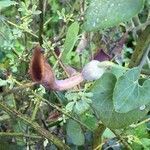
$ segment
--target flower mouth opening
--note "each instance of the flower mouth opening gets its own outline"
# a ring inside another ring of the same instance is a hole
[[[42,77],[42,73],[41,68],[39,64],[34,64],[33,62],[32,71],[32,75],[35,81],[41,81]]]

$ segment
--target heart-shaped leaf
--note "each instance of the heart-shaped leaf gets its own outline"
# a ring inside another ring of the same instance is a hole
[[[117,112],[124,113],[128,112],[136,108],[140,108],[140,107],[149,103],[150,103],[150,80],[146,80],[141,87],[141,85],[139,85],[138,81],[140,73],[140,69],[136,67],[136,68],[131,69],[128,71],[122,76],[117,80],[114,91],[113,96],[114,107]]]
[[[139,13],[141,9],[142,9],[144,4],[144,0],[92,0],[86,12],[85,17],[86,20],[84,26],[85,30],[90,31],[95,30],[108,28],[117,25],[122,22],[126,21],[130,19],[138,13]]]
[[[113,96],[113,91],[117,80],[115,76],[111,73],[106,73],[98,80],[97,80],[91,90],[91,91],[93,94],[93,101],[92,105],[100,119],[106,126],[113,129],[122,128],[126,127],[133,123],[137,121],[146,115],[149,109],[147,107],[149,106],[146,106],[146,108],[142,110],[138,109],[135,109],[129,112],[125,113],[119,113],[115,111],[112,98]]]

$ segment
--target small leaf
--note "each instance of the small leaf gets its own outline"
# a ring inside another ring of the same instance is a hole
[[[72,23],[68,29],[64,45],[64,49],[62,55],[62,57],[61,57],[63,61],[65,61],[67,57],[67,55],[71,52],[74,47],[75,43],[76,43],[79,30],[79,26],[78,22],[73,22],[75,23]]]
[[[75,107],[75,112],[78,114],[82,114],[83,113],[87,110],[88,110],[90,106],[89,105],[85,100],[81,100],[77,101],[75,106],[74,109]]]
[[[37,10],[33,12],[33,15],[37,15],[41,14],[41,11],[39,10]]]
[[[80,126],[78,123],[70,119],[69,121],[68,119],[67,128],[67,134],[71,140],[74,145],[83,145],[85,140],[84,135]]]
[[[66,106],[66,110],[70,112],[72,111],[75,104],[75,102],[69,102]]]
[[[17,2],[9,0],[1,0],[0,3],[0,10],[4,8],[8,7],[12,5],[16,5],[17,3]]]
[[[113,101],[112,99],[113,95],[113,91],[117,80],[115,76],[116,75],[114,75],[110,73],[105,73],[100,79],[95,82],[93,88],[92,86],[91,92],[93,92],[93,99],[92,97],[93,102],[92,106],[103,123],[108,127],[113,129],[124,128],[137,121],[144,117],[147,113],[149,111],[148,106],[145,107],[147,108],[141,111],[140,109],[135,109],[129,112],[125,113],[120,113],[116,112],[113,105]]]
[[[140,12],[144,5],[144,0],[92,0],[87,10],[85,17],[86,21],[84,24],[84,26],[85,30],[89,31],[101,29],[104,29],[115,26],[122,22],[130,20],[133,17]]]
[[[142,86],[140,85],[139,85],[138,81],[140,73],[140,69],[136,67],[128,71],[117,80],[114,91],[113,96],[114,107],[117,112],[123,113],[128,112],[136,108],[140,108],[140,107],[149,103],[150,103],[150,80],[145,80]]]
[[[7,84],[7,80],[4,80],[0,79],[0,86],[6,86]]]

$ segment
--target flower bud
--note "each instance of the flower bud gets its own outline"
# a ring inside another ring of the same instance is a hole
[[[85,65],[85,66],[82,71],[82,73],[84,80],[91,81],[99,79],[103,74],[105,72],[105,68],[99,67],[100,62],[96,60],[92,60],[92,61]]]

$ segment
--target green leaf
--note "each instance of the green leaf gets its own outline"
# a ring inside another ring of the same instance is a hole
[[[86,12],[85,18],[86,20],[84,24],[84,29],[88,31],[96,30],[100,29],[104,29],[115,26],[122,22],[130,20],[133,17],[140,12],[144,5],[144,0],[92,0]]]
[[[107,127],[103,134],[103,138],[106,139],[115,138],[116,137],[114,133],[108,128]]]
[[[0,86],[6,86],[8,82],[6,81],[8,80],[4,80],[0,79]]]
[[[111,67],[109,71],[108,69],[108,72],[113,73],[116,77],[117,79],[125,73],[126,73],[127,69],[118,65],[116,66],[117,65],[113,66],[112,69]]]
[[[145,149],[149,150],[150,146],[150,139],[148,138],[144,138],[140,139],[140,140],[144,148],[144,150],[147,150]]]
[[[78,101],[77,101],[74,108],[75,108],[75,112],[78,114],[82,114],[83,113],[87,110],[88,110],[90,106],[89,105],[85,100],[80,100]]]
[[[128,71],[122,76],[117,80],[114,91],[113,96],[114,107],[117,112],[123,113],[128,112],[136,108],[140,108],[140,107],[149,103],[150,103],[150,80],[145,80],[142,86],[140,85],[139,85],[138,81],[140,73],[140,69],[136,67],[136,68],[131,69]]]
[[[74,145],[83,145],[85,140],[84,135],[80,126],[78,123],[70,119],[69,121],[68,119],[67,128],[67,134],[71,140]]]
[[[139,120],[145,116],[149,110],[150,109],[145,109],[141,110],[139,109],[135,109],[127,113],[119,113],[115,111],[112,98],[113,96],[113,91],[117,80],[115,76],[116,75],[114,75],[110,73],[106,73],[98,80],[97,80],[91,90],[92,93],[93,91],[93,103],[92,105],[100,119],[107,127],[114,129],[120,128],[124,128],[135,122]]]
[[[0,3],[0,10],[4,8],[8,7],[12,5],[16,5],[17,3],[17,2],[9,0],[1,0]]]
[[[73,102],[69,102],[66,106],[66,110],[70,112],[72,111],[75,104],[74,100]]]
[[[62,55],[62,57],[61,57],[64,62],[66,61],[67,55],[71,52],[74,47],[75,43],[76,43],[79,30],[79,26],[78,22],[75,22],[71,24],[68,29],[64,45],[64,49]]]
[[[95,116],[91,114],[87,113],[86,114],[80,115],[81,121],[85,123],[83,124],[87,124],[85,125],[87,126],[92,130],[94,131],[98,126],[97,120]]]

